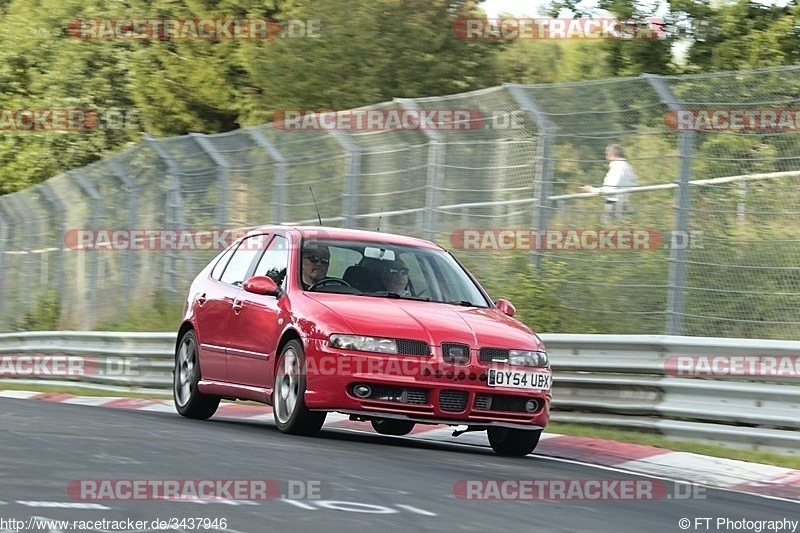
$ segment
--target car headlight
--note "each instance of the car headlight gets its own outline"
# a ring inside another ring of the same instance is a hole
[[[398,354],[396,341],[393,339],[354,335],[334,334],[329,337],[329,344],[332,348],[391,354]]]
[[[546,367],[549,363],[547,353],[543,351],[533,351],[511,350],[509,352],[508,364],[513,365],[539,367]]]

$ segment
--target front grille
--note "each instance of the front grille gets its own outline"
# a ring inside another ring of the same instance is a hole
[[[442,354],[444,362],[459,365],[467,365],[470,361],[470,348],[468,345],[459,343],[442,343],[441,347],[442,349]]]
[[[368,397],[358,399],[367,400],[387,401],[407,404],[424,405],[428,405],[428,391],[424,389],[411,388],[370,384],[372,391]],[[354,395],[351,387],[350,393]]]
[[[494,359],[500,362],[504,362],[508,361],[509,355],[510,350],[506,349],[486,347],[480,349],[479,356],[479,360],[483,363],[492,363]]]
[[[457,390],[442,390],[439,395],[439,406],[442,411],[451,412],[463,412],[466,408],[468,397],[468,392]]]
[[[529,399],[524,397],[500,395],[482,394],[478,394],[475,398],[473,408],[480,411],[494,411],[520,413],[528,413],[525,406]],[[531,399],[537,402],[537,407],[533,412],[539,411],[539,402],[535,399]]]
[[[396,339],[398,354],[403,355],[430,356],[431,352],[429,344],[426,342],[417,340],[401,339]]]

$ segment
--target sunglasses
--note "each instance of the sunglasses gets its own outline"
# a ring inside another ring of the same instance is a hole
[[[327,265],[331,262],[329,258],[322,258],[318,256],[305,256],[304,259],[308,259],[311,263],[316,264],[322,264]]]
[[[408,275],[410,269],[406,268],[389,268],[388,271],[389,274],[395,274]]]

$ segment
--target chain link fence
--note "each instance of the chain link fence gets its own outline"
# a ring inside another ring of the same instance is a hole
[[[434,240],[451,249],[482,278],[502,277],[513,257],[523,257],[545,277],[564,317],[558,333],[670,334],[800,339],[800,123],[748,128],[675,120],[704,116],[697,110],[761,117],[763,112],[800,113],[800,66],[765,70],[676,77],[651,76],[550,85],[507,85],[469,93],[420,99],[399,99],[362,109],[389,112],[469,110],[481,123],[467,128],[283,129],[272,123],[215,135],[193,135],[164,139],[146,138],[123,153],[55,177],[35,187],[0,197],[0,331],[32,329],[48,311],[61,329],[101,329],[160,301],[180,301],[197,271],[220,250],[185,246],[111,246],[106,250],[79,250],[80,236],[99,231],[164,230],[218,231],[272,223],[317,224],[317,209],[324,224],[406,234]],[[467,231],[506,230],[529,231],[533,228],[564,236],[575,230],[645,230],[660,237],[664,246],[629,250],[522,246],[520,250],[466,249],[452,236]],[[625,218],[607,227],[602,225],[603,196],[578,191],[583,184],[599,186],[607,169],[603,151],[609,143],[621,143],[640,180]],[[519,308],[538,305],[538,301],[515,301]]]

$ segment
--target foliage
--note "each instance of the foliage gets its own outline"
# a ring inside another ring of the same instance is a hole
[[[61,303],[56,291],[48,291],[37,298],[33,307],[25,312],[12,326],[12,329],[16,331],[46,331],[58,330],[59,323],[61,312]]]
[[[156,291],[151,297],[148,304],[130,307],[124,315],[109,321],[99,323],[94,329],[100,331],[177,331],[180,324],[183,308],[183,301],[172,296],[168,293],[163,291]]]
[[[800,61],[798,46],[800,7],[794,2],[785,7],[767,6],[742,0],[717,4],[702,0],[670,0],[666,39],[561,41],[521,40],[511,42],[459,39],[452,30],[455,20],[481,15],[477,0],[351,0],[344,10],[339,0],[273,0],[225,0],[215,3],[197,0],[5,0],[0,3],[0,109],[116,109],[131,112],[126,128],[97,128],[87,132],[0,132],[0,194],[24,189],[66,170],[80,167],[131,144],[144,133],[160,136],[196,132],[215,133],[269,121],[278,109],[348,109],[404,97],[408,98],[457,93],[508,82],[536,84],[566,82],[650,73],[663,74],[784,65]],[[320,20],[321,38],[258,40],[178,40],[168,41],[80,40],[67,35],[69,20],[90,17],[273,17],[279,22],[293,19]],[[562,9],[570,9],[578,16],[610,14],[623,19],[653,17],[653,8],[628,0],[602,0],[591,13],[580,11],[586,5],[573,0],[556,0],[547,13],[554,16]],[[672,60],[673,46],[679,42],[687,48],[683,65]]]
[[[537,268],[530,255],[522,253],[505,254],[500,258],[485,256],[497,252],[484,252],[484,256],[468,255],[459,256],[459,260],[471,271],[494,300],[504,298],[512,302],[516,309],[515,317],[535,331],[540,332],[550,332],[563,331],[569,320],[562,303],[557,294],[566,277],[566,272],[563,263],[554,261],[546,262],[544,268]]]

